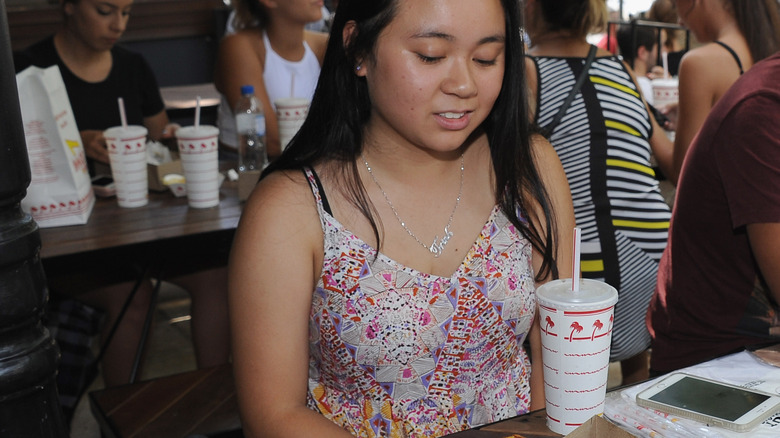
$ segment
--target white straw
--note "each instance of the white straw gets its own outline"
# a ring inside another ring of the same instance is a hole
[[[196,101],[195,116],[194,123],[194,127],[197,128],[199,127],[200,118],[201,104],[201,97],[197,95]]]
[[[572,292],[579,292],[580,264],[581,230],[579,227],[575,227],[573,235],[573,246],[572,251],[573,255],[572,270]]]
[[[123,128],[127,128],[127,122],[124,103],[122,97],[118,97],[118,104],[121,122],[121,124]]]
[[[295,80],[295,73],[291,73],[291,80],[290,93],[290,97],[292,98],[296,95],[294,94]]]
[[[666,79],[670,77],[668,65],[668,53],[664,51],[663,53],[662,51],[662,63],[664,75],[665,80]]]

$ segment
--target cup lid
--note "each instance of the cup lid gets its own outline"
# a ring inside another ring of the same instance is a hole
[[[538,287],[536,291],[537,300],[540,304],[562,310],[593,310],[611,306],[615,304],[618,300],[618,293],[616,289],[610,285],[601,281],[590,279],[580,279],[579,291],[575,292],[571,290],[571,279],[560,279],[553,280]]]

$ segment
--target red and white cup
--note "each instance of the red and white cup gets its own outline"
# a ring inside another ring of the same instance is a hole
[[[143,126],[132,125],[113,127],[105,130],[103,134],[106,141],[116,192],[119,207],[131,208],[140,207],[148,204],[148,188],[146,146],[147,129]]]
[[[671,104],[676,104],[679,99],[678,79],[674,78],[658,78],[652,80],[653,96],[653,106],[659,109],[663,109]]]
[[[607,385],[614,307],[618,299],[618,293],[615,288],[603,282],[589,279],[582,279],[576,292],[572,291],[571,279],[559,279],[543,284],[536,291],[540,320],[547,425],[554,432],[565,436],[592,417],[603,413]]]
[[[220,183],[218,159],[218,128],[208,125],[202,125],[197,127],[193,126],[179,128],[176,133],[179,153],[186,182],[188,205],[194,208],[210,208],[219,205],[219,187]]]
[[[308,114],[310,100],[303,98],[283,98],[275,100],[274,104],[276,111],[281,148],[284,150],[289,142],[299,130]]]

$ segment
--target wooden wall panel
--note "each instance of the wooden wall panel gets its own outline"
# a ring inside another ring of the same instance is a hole
[[[121,40],[126,42],[201,36],[215,36],[220,29],[217,23],[217,17],[223,17],[226,7],[222,0],[135,0],[127,30]],[[10,36],[13,50],[20,50],[55,32],[61,24],[62,18],[59,4],[31,4],[27,5],[8,5],[7,11]]]

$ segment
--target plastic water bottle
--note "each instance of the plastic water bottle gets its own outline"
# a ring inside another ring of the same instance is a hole
[[[234,112],[236,119],[236,124],[238,136],[238,147],[239,151],[238,168],[239,173],[254,171],[261,171],[267,163],[267,154],[265,144],[266,123],[262,104],[254,94],[254,87],[250,85],[245,85],[240,88],[242,96],[237,104]]]

